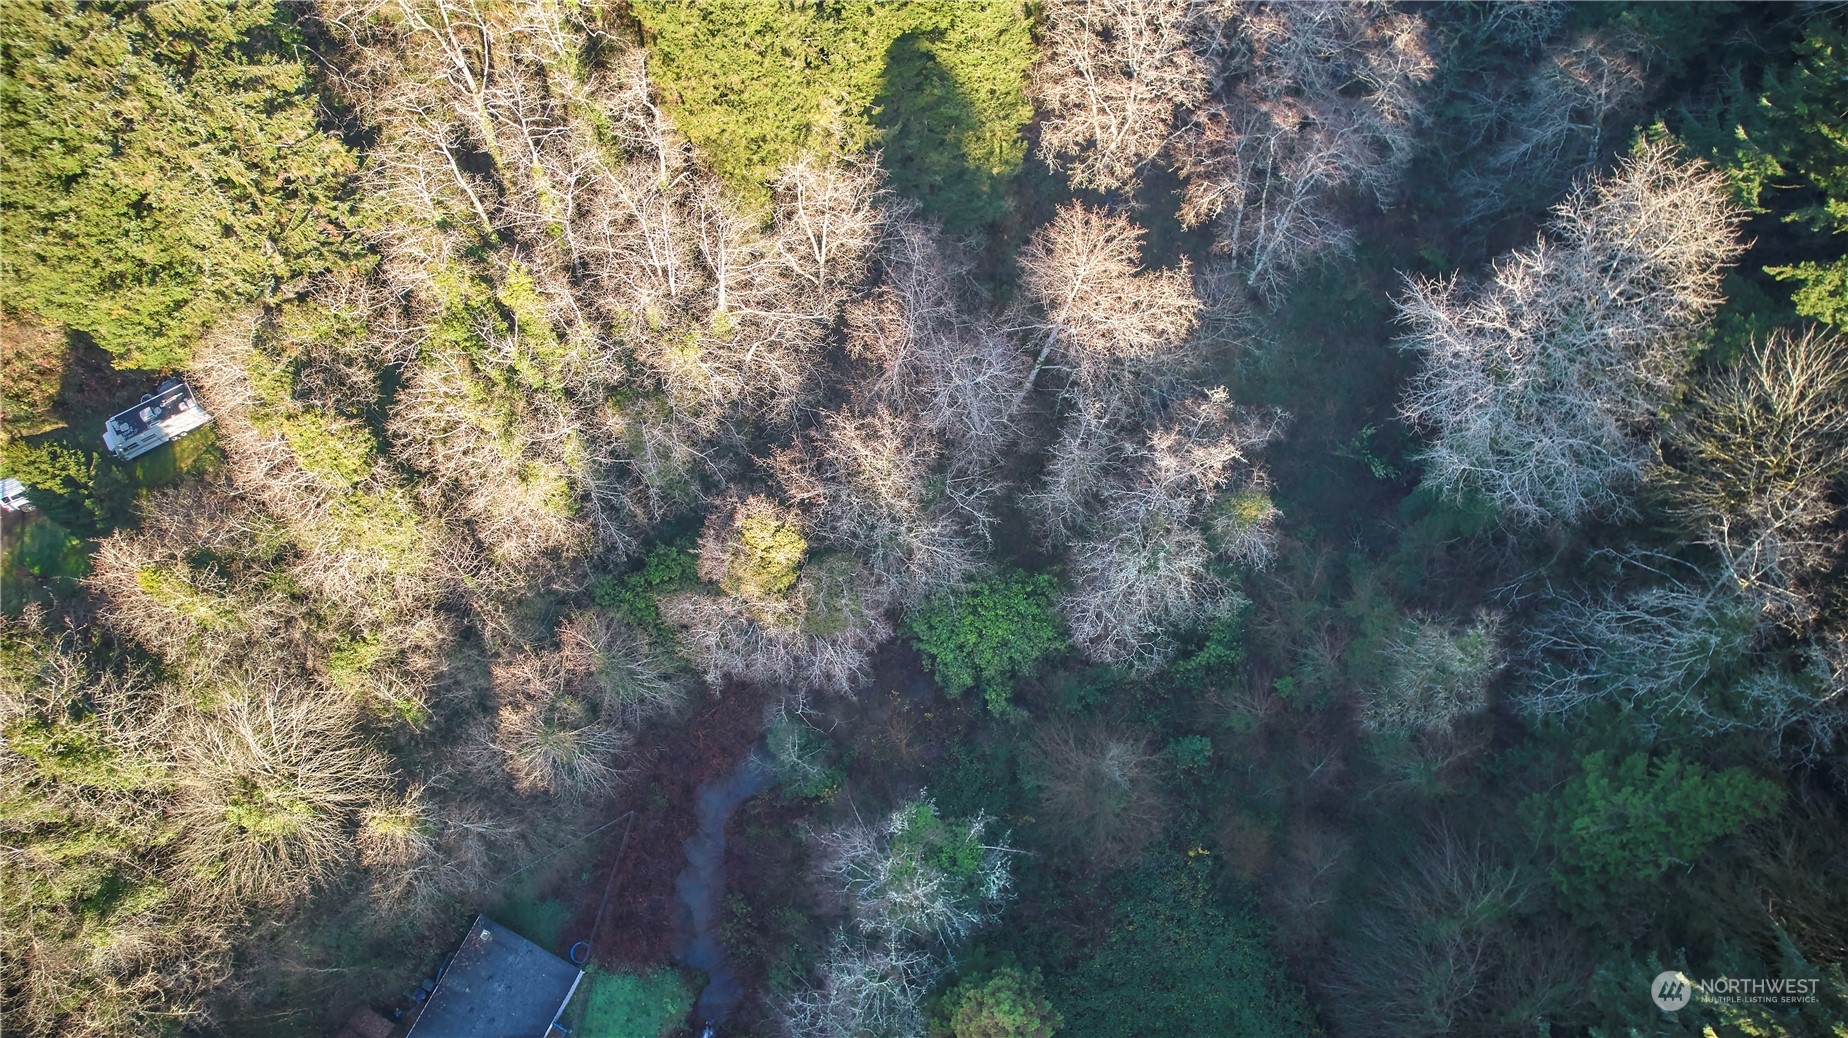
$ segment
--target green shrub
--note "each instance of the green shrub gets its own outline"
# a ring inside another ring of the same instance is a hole
[[[466,266],[453,262],[436,267],[431,273],[430,288],[441,307],[432,336],[432,347],[457,350],[478,359],[490,351],[488,345],[482,338],[478,327],[487,327],[495,336],[506,336],[510,330],[492,285]]]
[[[363,688],[367,673],[387,656],[387,647],[375,638],[363,635],[342,640],[328,651],[325,662],[329,682],[333,687],[347,691],[353,691]]]
[[[400,487],[373,491],[358,491],[330,500],[330,506],[321,518],[334,550],[359,552],[372,556],[380,566],[401,572],[414,572],[425,563],[430,545],[415,505],[407,492]]]
[[[785,511],[760,498],[752,498],[738,509],[723,573],[719,575],[718,584],[729,595],[757,602],[779,600],[788,595],[798,578],[809,545],[799,526]]]
[[[157,768],[128,760],[112,746],[102,725],[94,716],[75,716],[54,721],[38,716],[27,715],[5,726],[5,734],[9,748],[34,762],[45,777],[60,781],[103,788],[133,789],[145,786],[157,776]]]
[[[864,565],[856,556],[843,552],[827,552],[811,557],[802,569],[802,613],[798,629],[805,634],[827,637],[858,629],[866,621],[870,608],[861,586]]]
[[[1184,775],[1203,771],[1210,763],[1213,749],[1211,739],[1202,735],[1188,735],[1173,740],[1168,743],[1166,751],[1176,770]]]
[[[207,630],[226,630],[239,628],[242,623],[238,602],[209,588],[203,589],[196,585],[191,571],[179,565],[145,567],[136,573],[136,583],[155,603]]]
[[[1027,972],[1011,967],[1002,967],[983,980],[966,979],[944,995],[940,1017],[933,1021],[931,1032],[935,1038],[1050,1038],[1062,1024],[1062,1018],[1040,991],[1043,980],[1038,970]]]
[[[1612,898],[1657,878],[1673,865],[1692,863],[1707,845],[1773,813],[1784,798],[1781,786],[1738,767],[1714,772],[1673,752],[1657,759],[1641,752],[1618,760],[1601,750],[1581,758],[1582,772],[1558,791],[1535,795],[1522,806],[1529,825],[1557,855],[1551,877],[1569,908],[1594,911]]]
[[[566,359],[566,349],[560,341],[545,312],[545,301],[529,271],[516,261],[511,266],[496,294],[498,301],[507,309],[518,336],[519,351],[512,360],[513,367],[527,385],[538,390],[556,392],[564,387],[563,370]]]
[[[996,738],[974,742],[953,742],[943,760],[930,774],[928,785],[943,811],[952,816],[964,816],[984,812],[996,815],[1019,815],[1018,811],[1012,809],[1020,790],[1016,777],[1015,742],[1008,738]]]
[[[89,558],[84,542],[47,517],[41,515],[25,520],[17,542],[8,548],[3,564],[9,570],[15,567],[38,579],[83,577],[89,569]]]
[[[377,444],[370,430],[358,423],[317,409],[304,408],[284,416],[277,416],[276,423],[303,468],[336,484],[350,488],[369,475],[377,459]]]
[[[616,610],[636,625],[648,630],[659,630],[661,625],[658,603],[660,596],[693,587],[698,581],[696,559],[690,551],[674,545],[657,545],[647,553],[641,568],[620,578],[601,573],[593,578],[590,590],[594,603],[603,608]]]
[[[940,596],[920,606],[906,618],[905,631],[927,661],[939,685],[952,698],[978,686],[991,712],[1007,713],[1013,682],[1033,674],[1042,661],[1064,648],[1068,641],[1054,603],[1055,586],[1050,576],[1008,573],[976,584],[963,593]]]
[[[26,486],[32,504],[59,525],[81,537],[101,536],[127,520],[133,496],[132,486],[112,457],[74,443],[69,430],[27,438],[14,438],[0,446],[0,458],[4,459],[6,472]]]
[[[228,796],[223,808],[225,819],[230,825],[253,837],[265,840],[281,840],[295,834],[313,822],[317,812],[312,804],[286,790],[270,788],[247,782],[243,787]]]
[[[1052,1002],[1062,1010],[1069,1033],[1094,1038],[1137,1038],[1148,1035],[1212,1035],[1216,1038],[1268,1038],[1318,1034],[1314,1018],[1301,990],[1288,982],[1268,946],[1266,929],[1254,915],[1222,909],[1211,890],[1209,855],[1162,855],[1111,886],[1113,904],[1110,924],[1100,943],[1075,967],[1052,974],[1047,985]]]
[[[1433,562],[1458,543],[1480,536],[1493,525],[1500,510],[1491,498],[1467,489],[1456,495],[1440,493],[1422,485],[1399,501],[1396,510],[1401,531],[1391,559],[1391,575],[1397,589],[1415,592],[1425,588],[1432,579]]]
[[[940,816],[933,800],[921,799],[905,807],[900,819],[895,821],[891,849],[894,857],[926,863],[950,877],[965,878],[974,876],[984,863],[984,849],[981,843],[979,829],[954,820],[946,820]]]
[[[1181,656],[1168,669],[1166,682],[1178,688],[1214,687],[1236,678],[1242,670],[1247,654],[1245,639],[1250,613],[1250,602],[1240,596],[1236,607],[1216,617],[1207,627],[1197,648],[1183,648]]]

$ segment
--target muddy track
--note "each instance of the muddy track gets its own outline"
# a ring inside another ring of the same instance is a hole
[[[766,693],[751,686],[733,685],[699,703],[684,721],[649,727],[637,741],[643,754],[637,773],[607,810],[617,812],[633,808],[638,814],[599,929],[593,957],[599,964],[654,968],[670,960],[684,939],[681,907],[674,884],[686,863],[684,842],[697,831],[696,800],[700,784],[728,773],[760,738]],[[590,934],[620,840],[609,840],[591,876],[572,897],[573,916],[561,932],[573,941]]]

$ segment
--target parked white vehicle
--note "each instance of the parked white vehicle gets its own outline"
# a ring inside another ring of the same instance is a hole
[[[27,497],[27,488],[17,479],[10,477],[0,478],[0,512],[16,512],[32,507]]]
[[[112,453],[124,459],[133,459],[212,422],[213,418],[195,399],[189,387],[179,379],[166,381],[157,393],[144,395],[140,403],[107,420],[103,437],[105,445]]]

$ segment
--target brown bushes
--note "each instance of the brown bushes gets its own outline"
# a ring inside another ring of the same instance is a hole
[[[279,688],[240,690],[212,712],[195,717],[177,736],[175,749],[179,815],[189,832],[180,858],[236,899],[262,903],[278,903],[332,879],[350,862],[357,817],[388,789],[392,779],[386,759],[357,736],[349,706],[332,695],[301,696]]]
[[[1034,778],[1048,834],[1099,870],[1111,870],[1135,864],[1148,842],[1159,833],[1167,813],[1157,774],[1160,758],[1141,737],[1097,726],[1079,727],[1055,723],[1039,729],[1032,744]]]
[[[630,742],[627,733],[599,718],[587,705],[570,696],[560,694],[547,699],[534,699],[501,708],[497,744],[508,756],[517,789],[583,797],[607,792],[619,776],[620,755]]]

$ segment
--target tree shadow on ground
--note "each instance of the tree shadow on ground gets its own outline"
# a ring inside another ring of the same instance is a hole
[[[897,192],[917,201],[926,215],[941,222],[947,232],[955,236],[979,231],[1000,218],[1007,210],[1007,185],[1020,163],[1012,160],[999,169],[980,160],[982,154],[997,150],[983,146],[982,134],[1001,131],[986,124],[972,102],[934,52],[932,36],[911,31],[896,38],[887,51],[883,86],[874,101],[873,122],[881,134],[882,162]]]

